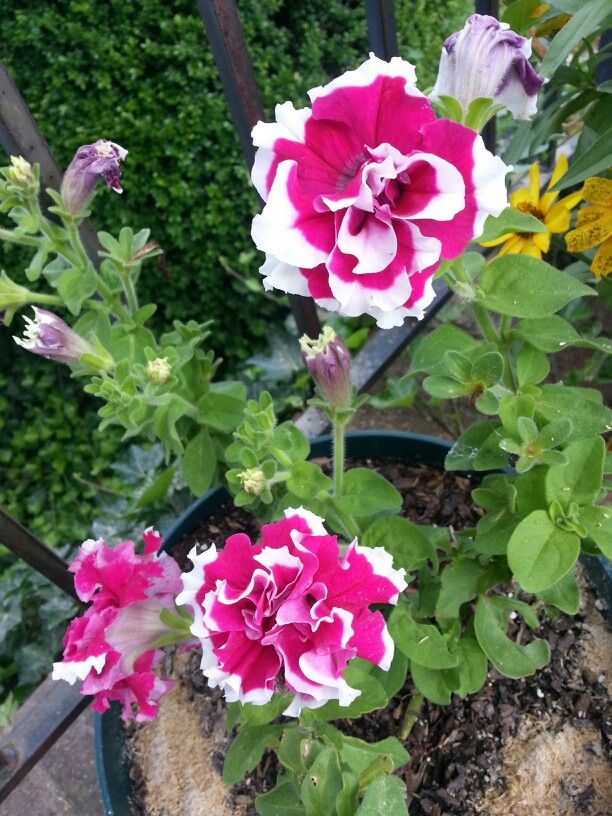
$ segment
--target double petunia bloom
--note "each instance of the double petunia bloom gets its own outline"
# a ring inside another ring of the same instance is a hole
[[[309,93],[312,108],[296,109],[290,101],[276,107],[276,123],[258,123],[253,130],[253,141],[258,148],[252,172],[253,183],[266,203],[261,214],[255,216],[251,233],[258,248],[267,254],[262,270],[265,288],[312,296],[319,305],[349,316],[372,315],[383,329],[401,324],[407,316],[421,317],[434,296],[432,276],[442,260],[456,258],[473,238],[480,236],[487,215],[498,216],[507,204],[505,177],[508,169],[502,160],[488,151],[478,133],[447,119],[438,120],[428,99],[416,88],[414,66],[398,57],[385,62],[372,55],[358,68]]]
[[[54,664],[52,679],[62,679],[72,684],[78,680],[84,681],[81,688],[83,694],[94,696],[93,710],[104,712],[114,700],[121,702],[123,719],[147,720],[156,717],[158,699],[174,684],[161,678],[154,670],[164,656],[162,650],[155,648],[156,642],[170,630],[160,619],[161,610],[174,611],[174,600],[181,587],[179,567],[172,558],[163,553],[158,555],[161,537],[151,528],[143,533],[144,554],[136,554],[133,542],[126,540],[113,549],[102,540],[85,542],[69,568],[75,575],[75,589],[82,602],[92,602],[82,616],[71,621],[65,636],[63,661]]]
[[[261,541],[254,545],[244,533],[231,536],[219,553],[214,545],[202,553],[190,552],[193,570],[183,576],[184,589],[176,603],[189,605],[195,615],[191,633],[202,642],[202,669],[210,684],[223,689],[227,700],[266,704],[276,690],[292,691],[295,695],[285,714],[296,717],[302,708],[318,708],[330,700],[337,700],[341,706],[348,706],[361,692],[349,686],[342,675],[349,659],[358,656],[388,671],[395,649],[381,611],[370,611],[370,604],[395,603],[406,585],[404,570],[394,570],[391,556],[382,548],[361,547],[355,540],[342,554],[336,537],[328,534],[321,518],[301,508],[285,510],[285,519],[263,526]]]

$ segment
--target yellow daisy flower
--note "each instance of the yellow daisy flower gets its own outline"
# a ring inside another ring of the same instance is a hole
[[[550,248],[551,234],[564,233],[569,229],[571,209],[581,200],[582,192],[573,193],[557,201],[558,192],[551,192],[551,188],[561,179],[568,169],[568,161],[566,155],[560,154],[545,192],[540,194],[540,166],[536,161],[531,165],[529,173],[530,182],[529,187],[516,190],[510,196],[510,206],[517,210],[531,214],[544,223],[547,229],[539,233],[508,233],[492,241],[481,242],[482,246],[489,247],[500,246],[499,255],[512,254],[525,254],[540,259]]]
[[[579,210],[575,229],[569,231],[565,237],[567,247],[570,252],[580,252],[600,245],[591,265],[592,271],[598,278],[612,274],[612,180],[599,177],[591,177],[585,181],[582,192],[582,198],[590,204]]]

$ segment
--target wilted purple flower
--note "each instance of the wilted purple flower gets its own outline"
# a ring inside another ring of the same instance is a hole
[[[493,98],[494,102],[508,108],[516,119],[529,119],[537,110],[537,95],[545,79],[538,75],[527,59],[531,54],[531,40],[518,35],[509,29],[508,24],[500,22],[493,16],[474,14],[468,18],[462,30],[453,34],[446,40],[442,49],[437,80],[431,95],[434,99],[444,95],[457,98],[465,111],[472,101],[480,97]]]
[[[344,342],[339,338],[331,327],[325,326],[318,338],[314,340],[305,335],[301,338],[300,343],[303,358],[307,368],[322,396],[336,409],[344,409],[350,406],[352,398],[352,388],[350,376],[350,354]]]
[[[61,186],[61,193],[66,210],[73,215],[82,211],[89,203],[99,179],[103,179],[108,187],[119,193],[122,192],[119,165],[129,152],[116,143],[103,139],[92,144],[81,146],[76,153],[64,175]]]
[[[35,315],[34,320],[24,316],[26,324],[23,338],[13,337],[16,343],[29,351],[49,359],[70,364],[77,364],[84,353],[95,354],[95,350],[63,321],[53,313],[33,306]]]

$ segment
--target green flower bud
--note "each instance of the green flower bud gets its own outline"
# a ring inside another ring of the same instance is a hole
[[[265,488],[267,483],[267,480],[262,470],[258,468],[249,468],[237,474],[237,477],[246,493],[257,496],[261,495]]]
[[[10,156],[11,164],[8,171],[9,180],[16,186],[26,189],[33,189],[36,185],[36,179],[34,175],[32,167],[29,162],[20,156]]]
[[[163,385],[169,379],[171,372],[171,366],[166,357],[159,357],[149,361],[145,368],[145,375],[148,381],[149,382],[156,385]]]

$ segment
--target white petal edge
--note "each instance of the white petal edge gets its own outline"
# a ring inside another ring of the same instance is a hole
[[[343,562],[347,560],[349,554],[352,550],[358,555],[364,556],[370,564],[375,575],[386,578],[397,590],[396,594],[389,599],[388,603],[396,604],[400,594],[407,586],[405,578],[406,573],[404,568],[396,569],[393,566],[393,559],[391,554],[382,547],[365,547],[358,544],[356,539],[350,546],[344,557]]]
[[[412,96],[424,96],[416,87],[416,77],[415,66],[399,57],[394,57],[388,62],[380,59],[370,52],[369,58],[356,69],[348,71],[325,85],[316,87],[309,91],[308,95],[312,102],[321,97],[325,96],[342,87],[364,87],[373,83],[378,76],[395,77],[405,78],[406,82],[405,91]]]
[[[473,175],[474,192],[477,208],[473,230],[474,234],[473,239],[477,239],[482,234],[485,222],[488,215],[498,216],[508,205],[508,199],[505,180],[506,174],[512,170],[512,166],[506,165],[501,158],[492,154],[485,146],[481,136],[477,134],[473,146],[473,160],[474,164]]]
[[[290,175],[297,163],[289,159],[279,164],[266,204],[261,214],[255,216],[252,223],[251,235],[258,249],[267,253],[286,263],[296,267],[313,268],[326,260],[329,253],[312,245],[304,236],[296,224],[301,215],[296,209],[288,195],[287,186]]]
[[[199,639],[207,638],[208,632],[204,624],[202,607],[196,602],[196,597],[204,582],[205,567],[217,558],[216,546],[214,544],[199,555],[194,545],[188,556],[194,566],[190,572],[181,574],[183,589],[177,596],[175,602],[177,606],[185,605],[190,607],[194,616],[194,620],[190,627],[190,632]]]
[[[287,264],[268,254],[264,263],[260,268],[259,272],[264,277],[263,284],[266,291],[277,289],[290,294],[293,294],[310,297],[306,278],[300,272],[298,267]]]
[[[106,661],[106,654],[95,656],[91,656],[82,661],[75,661],[57,662],[53,663],[52,680],[63,680],[72,685],[78,680],[84,681],[92,670],[99,674],[102,670]]]
[[[291,101],[276,105],[275,112],[276,122],[268,123],[260,121],[252,128],[252,137],[254,145],[259,148],[256,153],[251,175],[252,182],[263,200],[267,199],[269,191],[267,180],[269,172],[275,157],[274,146],[276,141],[281,139],[303,143],[305,136],[305,125],[311,114],[310,108],[296,109]]]

